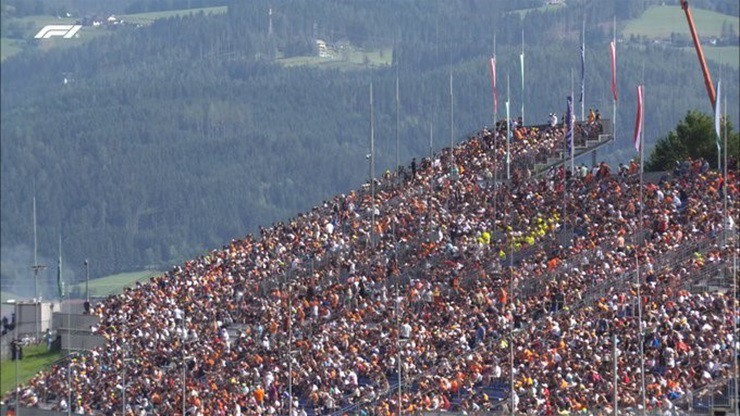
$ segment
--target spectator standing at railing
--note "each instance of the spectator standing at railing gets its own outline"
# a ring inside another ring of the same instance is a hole
[[[47,328],[44,335],[44,338],[46,342],[46,350],[49,351],[51,350],[53,340],[51,330],[50,328]]]

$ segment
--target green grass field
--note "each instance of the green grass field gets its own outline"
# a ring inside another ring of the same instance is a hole
[[[512,11],[511,13],[517,13],[521,18],[526,16],[530,12],[534,11],[545,12],[557,10],[566,5],[563,4],[549,4],[533,8],[524,9]]]
[[[58,24],[73,24],[77,19],[72,17],[56,18],[58,17],[47,15],[33,15],[29,16],[8,18],[8,24],[18,24],[32,36],[45,25]]]
[[[629,21],[622,33],[625,38],[633,36],[643,36],[649,39],[669,39],[672,33],[678,34],[688,41],[691,36],[684,12],[679,5],[654,6],[645,11],[640,18]],[[740,26],[737,18],[727,15],[705,10],[692,8],[692,14],[697,31],[702,38],[720,36],[723,24],[727,23],[733,25],[735,33],[739,32]],[[740,68],[740,47],[732,46],[715,47],[703,42],[702,47],[707,60],[717,63],[724,63],[736,69]],[[695,54],[694,47],[684,48],[689,53]]]
[[[2,291],[0,291],[0,303],[5,302],[8,300],[15,299],[23,299],[24,297],[12,292]]]
[[[133,286],[136,282],[147,280],[156,275],[161,274],[159,271],[140,271],[136,272],[123,273],[90,280],[89,284],[90,296],[97,297],[104,297],[113,294],[121,293],[123,288]],[[83,294],[85,289],[85,283],[83,282],[73,286]]]
[[[20,52],[25,47],[23,39],[32,40],[34,35],[44,26],[52,24],[73,24],[77,19],[73,17],[69,18],[57,18],[53,16],[41,15],[36,15],[17,18],[11,17],[6,19],[8,25],[18,28],[20,38],[0,38],[0,62]],[[227,12],[227,6],[212,7],[145,13],[122,15],[116,17],[128,23],[146,25],[152,23],[156,20],[176,16],[184,16],[201,13],[207,14],[222,14]],[[87,26],[80,31],[77,38],[71,39],[47,39],[43,41],[43,48],[51,48],[75,46],[100,36],[112,33],[103,27],[93,27]]]
[[[186,16],[192,14],[197,14],[202,12],[206,15],[213,14],[223,14],[227,12],[227,6],[217,6],[215,7],[196,8],[190,9],[165,11],[133,14],[116,16],[120,19],[126,22],[132,23],[145,24],[151,23],[158,19],[162,19],[177,16]]]
[[[18,362],[18,380],[19,384],[24,384],[37,373],[48,366],[61,358],[61,352],[47,352],[45,344],[35,345],[24,348],[24,359]],[[14,388],[16,380],[16,362],[9,360],[4,360],[0,362],[0,391],[3,395]]]
[[[0,38],[0,62],[11,56],[21,51],[23,47],[20,40],[5,38]]]
[[[623,31],[623,36],[628,37],[633,35],[646,37],[652,39],[662,39],[669,38],[671,33],[675,33],[690,36],[688,24],[684,12],[678,4],[667,6],[654,6],[647,9],[639,18],[629,21]],[[692,14],[697,31],[701,37],[712,36],[716,37],[720,35],[723,23],[726,22],[733,25],[736,34],[738,31],[738,19],[728,15],[706,10],[691,8]]]
[[[137,271],[117,274],[90,280],[89,284],[90,296],[95,297],[104,297],[109,295],[121,293],[125,287],[130,287],[139,281],[145,281],[163,272],[158,271]],[[25,297],[12,292],[2,291],[0,294],[0,301],[4,302],[10,299],[24,299]],[[84,296],[85,285],[84,281],[72,286],[72,290],[78,290],[80,295]]]
[[[352,50],[347,53],[345,58],[339,56],[326,58],[315,56],[305,56],[279,59],[276,61],[286,67],[305,66],[311,66],[344,70],[363,69],[369,67],[376,67],[390,65],[392,61],[392,49],[388,48],[386,49],[370,51]]]
[[[740,69],[740,47],[736,46],[712,47],[714,46],[703,46],[702,49],[707,59],[715,62],[728,65],[735,69]],[[695,55],[696,55],[695,48],[685,48]],[[718,73],[713,76],[718,77]]]

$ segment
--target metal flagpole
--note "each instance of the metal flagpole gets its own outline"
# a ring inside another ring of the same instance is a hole
[[[433,123],[430,123],[430,129],[429,144],[429,148],[430,154],[429,152],[430,160],[430,166],[432,165],[433,153]],[[432,188],[432,183],[430,180],[430,194],[431,196]]]
[[[513,346],[514,340],[514,321],[515,309],[513,291],[513,244],[511,231],[509,231],[507,240],[509,247],[509,308],[511,315],[511,320],[509,330],[509,343],[510,377],[510,414],[514,416],[515,410],[515,406],[514,399],[515,395],[514,384],[514,350]],[[506,103],[507,119],[507,145],[507,180],[510,184],[511,177],[510,164],[510,101],[509,78],[507,73],[507,99]]]
[[[127,351],[127,344],[124,344],[123,348],[122,371],[122,416],[126,416],[126,373]],[[184,402],[185,404],[185,399],[183,396],[183,408],[185,407]],[[125,328],[123,336],[125,337]],[[69,342],[68,340],[68,345],[72,345]],[[183,411],[183,416],[186,414]]]
[[[18,335],[19,319],[19,309],[17,304],[14,305],[15,315],[13,320],[14,322],[14,339],[12,343],[12,349],[11,354],[15,355],[15,360],[14,368],[15,372],[14,376],[15,380],[15,407],[16,415],[20,415],[20,395],[18,373],[19,375],[20,347],[20,340]]]
[[[583,122],[585,119],[585,11],[583,15],[582,30],[582,34],[581,57],[582,68],[581,81],[581,92],[580,96],[581,106],[581,121]]]
[[[400,168],[400,114],[400,102],[399,83],[398,68],[397,66],[396,87],[396,156],[395,154],[396,159],[395,163],[397,175]]]
[[[84,263],[86,271],[85,290],[85,298],[89,306],[89,263],[88,259],[84,259]]]
[[[571,128],[572,134],[570,141],[570,168],[571,174],[573,174],[574,168],[575,139],[575,122],[574,118],[575,118],[574,114],[571,114],[571,120],[569,120]],[[571,100],[574,94],[573,71],[571,67]],[[582,112],[583,110],[583,103],[582,105]]]
[[[722,152],[720,148],[720,142],[722,141],[721,132],[721,108],[720,103],[721,99],[720,96],[721,92],[720,92],[722,76],[722,68],[723,70],[722,61],[722,57],[720,54],[720,76],[717,85],[715,108],[715,118],[720,119],[720,125],[716,132],[718,136],[716,140],[717,147],[718,153],[718,163],[717,168],[719,172],[722,172],[722,162],[721,164],[722,156]]]
[[[563,187],[563,195],[562,216],[563,232],[565,233],[567,230],[566,215],[567,217],[567,180],[566,176],[567,162],[568,155],[567,154],[570,129],[569,125],[572,121],[572,114],[569,113],[572,111],[572,101],[568,101],[567,107],[563,122],[565,133],[563,136],[563,146],[562,165],[563,175],[562,179]],[[571,76],[572,74],[572,68],[571,70]]]
[[[454,104],[453,81],[453,77],[450,71],[449,83],[450,107],[450,174],[452,175],[454,167],[455,160],[454,159],[454,119]]]
[[[725,121],[724,126],[724,149],[723,180],[724,178],[723,187],[724,194],[723,203],[723,216],[726,222],[724,227],[725,233],[725,241],[728,241],[729,236],[728,233],[729,218],[728,215],[728,203],[727,186],[728,164],[728,153],[727,149],[728,145],[727,140],[727,127],[728,123],[727,112],[727,95],[725,95],[724,100]]]
[[[507,180],[511,179],[510,178],[510,164],[511,160],[510,155],[510,125],[511,127],[510,118],[510,89],[509,76],[507,73],[507,90],[506,113],[506,162]]]
[[[34,246],[34,263],[32,267],[34,274],[34,316],[35,338],[36,342],[39,342],[40,338],[40,329],[41,323],[40,310],[41,306],[38,285],[39,272],[43,271],[47,267],[44,265],[39,265],[37,257],[38,246],[37,243],[37,228],[36,205],[36,197],[34,193],[33,201],[33,224]],[[35,194],[35,184],[34,186],[34,192]]]
[[[617,141],[617,133],[616,135],[617,127],[617,98],[613,95],[613,107],[612,128],[613,132],[614,142],[615,144]],[[613,40],[612,40],[614,47],[614,75],[616,79],[616,13],[613,18]],[[616,2],[615,5],[616,8]]]
[[[400,276],[396,276],[395,294],[396,312],[397,342],[398,378],[398,399],[397,414],[400,416],[402,413],[402,367],[401,336],[400,309],[400,301],[399,292]]]
[[[720,118],[721,106],[720,98],[721,92],[721,75],[717,85],[717,90],[716,94],[717,98],[715,104],[715,116],[718,120]],[[717,158],[717,167],[721,172],[721,160],[722,156],[721,151],[719,144],[722,138],[718,137],[716,139],[716,146],[718,151]],[[721,128],[715,132],[719,135]]]
[[[67,327],[68,349],[69,349],[68,354],[67,378],[68,386],[68,415],[71,415],[72,399],[72,383],[71,370],[72,364],[71,341],[71,306],[70,302],[71,298],[69,291],[68,290],[67,297],[68,302],[67,321]]]
[[[432,205],[433,185],[434,177],[432,165],[433,165],[433,123],[430,123],[429,151],[429,156],[430,170],[431,172],[429,180],[429,189],[428,206],[427,210],[428,214],[428,232],[431,233],[432,229]]]
[[[513,261],[513,242],[511,238],[511,232],[509,232],[509,255],[510,259],[509,278],[510,303],[509,301],[511,317],[509,339],[510,379],[510,414],[514,415],[516,410],[515,407],[515,391],[514,374],[515,370],[514,365],[514,322],[515,308],[513,296],[513,265],[511,264]]]
[[[182,332],[181,336],[182,340],[181,345],[182,367],[182,415],[185,416],[186,415],[187,407],[186,398],[187,394],[186,377],[186,357],[185,344],[186,336],[185,338],[186,330],[185,324],[186,322],[183,314],[181,328]]]
[[[67,381],[68,385],[68,406],[67,411],[68,415],[71,415],[72,399],[72,386],[71,369],[72,365],[71,342],[71,291],[67,289],[67,327],[68,349]],[[65,293],[63,289],[65,287],[62,269],[62,238],[60,232],[59,241],[59,278],[62,291],[60,298],[63,301]]]
[[[495,86],[496,82],[496,75],[494,71],[492,74],[492,80],[494,88],[493,89],[493,101],[494,99],[493,106],[493,128],[495,132],[496,127],[497,115],[496,94],[497,94]],[[494,69],[495,70],[496,55],[496,35],[494,34],[493,57]]]
[[[37,233],[36,210],[36,197],[34,193],[33,200],[33,227],[34,249],[34,264],[33,268],[34,272],[34,299],[38,299],[38,274],[37,247]]]
[[[492,129],[493,139],[493,163],[494,185],[493,183],[494,191],[493,209],[494,215],[494,222],[493,227],[496,228],[496,224],[497,202],[498,176],[498,164],[497,139],[498,135],[497,120],[497,98],[495,65],[496,67],[496,36],[494,33],[494,50],[492,67],[493,99],[493,125]]]
[[[292,373],[292,305],[292,291],[291,282],[289,279],[287,292],[288,298],[288,368],[289,372],[288,377],[288,382],[289,416],[293,416],[293,407],[292,386],[293,382]]]
[[[642,312],[641,281],[640,274],[639,250],[635,248],[636,274],[638,313],[639,343],[640,353],[640,366],[641,370],[640,374],[641,384],[642,415],[646,415],[646,397],[645,374],[644,343],[644,338]],[[643,241],[644,201],[643,197],[644,173],[644,146],[645,148],[643,121],[645,117],[644,88],[643,84],[642,91],[643,98],[641,106],[642,110],[640,133],[640,147],[639,151],[640,165],[640,173],[639,196],[640,205],[639,218],[640,225],[639,246],[642,246]]]
[[[738,368],[738,352],[737,348],[738,344],[738,330],[737,326],[738,314],[737,303],[738,305],[738,287],[737,250],[733,250],[733,269],[732,273],[733,279],[733,364],[734,380],[735,416],[740,415],[740,394],[738,390],[738,379],[740,375]],[[725,241],[729,241],[728,228],[729,224],[728,209],[727,179],[728,171],[728,149],[727,139],[728,135],[727,128],[728,124],[727,111],[727,94],[724,99],[725,122],[724,127],[724,160],[723,171],[724,182],[723,184],[724,198],[723,206],[725,223]],[[737,238],[733,244],[738,244]]]
[[[374,175],[374,125],[373,102],[373,84],[371,80],[370,87],[370,144],[369,167],[371,198],[372,198],[371,205],[371,229],[369,234],[370,238],[370,246],[374,247],[374,241],[373,234],[375,230],[375,198]]]
[[[614,406],[613,412],[614,416],[618,416],[618,366],[617,343],[617,339],[616,332],[612,333],[613,353],[613,408]]]
[[[524,123],[524,112],[525,104],[524,106],[525,96],[525,82],[524,59],[524,31],[522,28],[522,38],[520,59],[521,71],[521,112],[522,126]]]
[[[738,342],[738,330],[737,325],[738,315],[737,302],[738,291],[737,287],[738,283],[737,250],[733,250],[733,271],[732,273],[733,279],[733,353],[734,381],[735,393],[734,392],[735,404],[735,415],[740,414],[740,399],[737,398],[740,394],[738,391],[738,378],[740,375],[738,371],[738,363],[737,356],[738,352],[737,348]],[[737,245],[737,242],[733,243]]]

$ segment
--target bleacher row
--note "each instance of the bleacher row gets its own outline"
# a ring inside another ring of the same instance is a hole
[[[206,415],[259,414],[352,414],[385,415],[397,412],[400,368],[401,409],[408,414],[437,411],[506,411],[512,401],[517,412],[552,413],[609,410],[612,402],[612,335],[618,336],[618,398],[621,408],[638,409],[641,405],[638,311],[643,315],[647,407],[670,410],[689,392],[731,377],[736,300],[721,291],[695,292],[696,281],[723,274],[737,249],[734,225],[726,220],[737,213],[737,178],[724,178],[697,163],[689,171],[644,186],[644,204],[639,205],[639,177],[632,171],[613,172],[605,163],[571,172],[553,166],[539,178],[527,158],[550,159],[562,153],[562,126],[518,127],[511,142],[512,178],[504,182],[506,151],[504,132],[484,129],[452,149],[447,149],[400,174],[377,179],[374,195],[367,187],[332,199],[306,213],[223,247],[95,306],[101,322],[95,330],[107,339],[108,346],[71,360],[73,403],[68,403],[67,366],[57,366],[37,376],[19,392],[23,405],[79,408],[83,414],[122,414],[125,371],[126,414],[177,414]],[[730,199],[729,212],[722,211],[724,190]],[[514,391],[510,386],[513,349]],[[583,130],[601,132],[598,125]]]

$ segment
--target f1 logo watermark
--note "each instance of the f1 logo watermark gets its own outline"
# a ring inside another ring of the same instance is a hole
[[[66,39],[72,38],[82,27],[81,25],[47,25],[38,32],[33,38],[40,39],[47,39],[53,37],[62,37]]]

